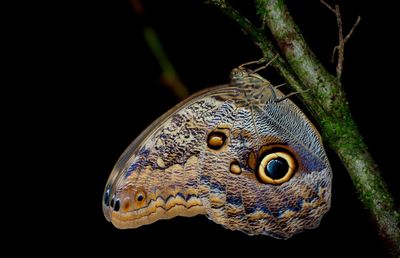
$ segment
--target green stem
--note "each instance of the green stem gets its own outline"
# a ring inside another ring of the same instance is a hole
[[[189,91],[185,85],[183,84],[174,67],[163,48],[160,40],[155,30],[150,26],[143,26],[143,30],[144,38],[148,46],[158,62],[162,71],[161,78],[162,83],[172,91],[177,98],[184,99],[189,95]],[[144,17],[144,7],[141,0],[130,0],[133,12],[141,19],[145,18]]]
[[[144,27],[143,31],[144,33],[144,37],[149,47],[153,53],[157,60],[162,70],[161,78],[163,82],[178,98],[183,99],[189,95],[189,91],[180,79],[174,67],[170,61],[162,47],[159,39],[155,31],[150,27]]]

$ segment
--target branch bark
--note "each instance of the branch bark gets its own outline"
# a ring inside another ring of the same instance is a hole
[[[303,101],[310,110],[320,126],[322,135],[324,139],[340,158],[351,177],[360,199],[367,210],[376,226],[378,233],[394,256],[400,255],[400,211],[395,206],[393,198],[390,194],[377,166],[369,153],[363,140],[351,115],[348,103],[339,78],[330,74],[322,65],[310,49],[282,0],[256,0],[258,14],[271,31],[287,62],[281,56],[272,64],[280,73],[294,90],[300,92]],[[243,17],[224,0],[212,0],[212,4],[216,5],[245,31],[261,49],[267,58],[273,58],[277,52],[264,32],[254,27],[247,19]]]

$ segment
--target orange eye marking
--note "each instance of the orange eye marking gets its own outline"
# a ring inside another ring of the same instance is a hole
[[[143,207],[145,205],[146,201],[146,194],[143,190],[139,190],[135,193],[135,197],[134,202],[135,203],[137,208]]]

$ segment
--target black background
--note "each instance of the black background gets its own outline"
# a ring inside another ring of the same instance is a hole
[[[230,70],[239,64],[261,58],[261,53],[247,36],[215,7],[203,4],[201,0],[179,1],[144,0],[145,18],[136,17],[128,0],[102,0],[84,4],[76,4],[67,12],[60,7],[51,8],[50,15],[39,23],[50,28],[41,32],[45,39],[36,50],[35,57],[42,57],[40,50],[46,52],[46,67],[34,76],[46,86],[35,88],[35,94],[44,92],[51,97],[43,97],[34,112],[38,122],[42,118],[46,125],[41,131],[37,144],[46,136],[53,143],[47,150],[46,159],[55,162],[45,166],[50,172],[41,196],[46,212],[38,210],[40,221],[38,231],[46,227],[50,241],[36,246],[39,250],[48,245],[60,246],[62,252],[91,254],[99,251],[104,254],[131,257],[142,255],[191,256],[195,254],[212,256],[217,255],[281,257],[298,256],[319,257],[328,255],[339,256],[369,256],[373,254],[385,257],[385,250],[356,195],[351,180],[335,154],[327,148],[334,174],[333,183],[332,208],[317,229],[309,230],[286,241],[277,240],[264,236],[248,236],[242,233],[229,231],[201,216],[193,218],[178,218],[159,222],[133,230],[118,230],[104,219],[101,208],[103,188],[115,162],[132,140],[154,120],[180,101],[161,83],[159,65],[143,39],[142,30],[144,25],[150,25],[156,30],[167,54],[185,85],[193,92],[209,86],[227,83]],[[394,123],[398,121],[397,80],[398,57],[394,10],[383,1],[378,5],[359,0],[340,2],[345,32],[349,30],[359,14],[363,19],[346,46],[343,82],[354,117],[366,142],[393,194],[399,197],[398,154],[398,129]],[[317,0],[285,1],[313,51],[326,67],[333,73],[336,65],[330,63],[332,50],[337,41],[336,17]],[[237,1],[231,1],[256,24],[260,25],[254,10],[253,1]],[[260,74],[277,84],[284,82],[271,67]]]

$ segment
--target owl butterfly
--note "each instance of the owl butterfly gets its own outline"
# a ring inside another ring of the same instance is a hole
[[[119,228],[135,228],[163,219],[167,219],[177,216],[193,216],[201,214],[231,230],[239,230],[249,235],[263,234],[277,238],[286,239],[307,228],[314,228],[318,226],[323,215],[329,210],[331,191],[331,169],[318,132],[298,107],[265,79],[253,71],[240,66],[231,72],[230,84],[210,88],[193,95],[170,110],[155,121],[134,140],[117,162],[108,180],[103,197],[103,211],[106,218]]]

